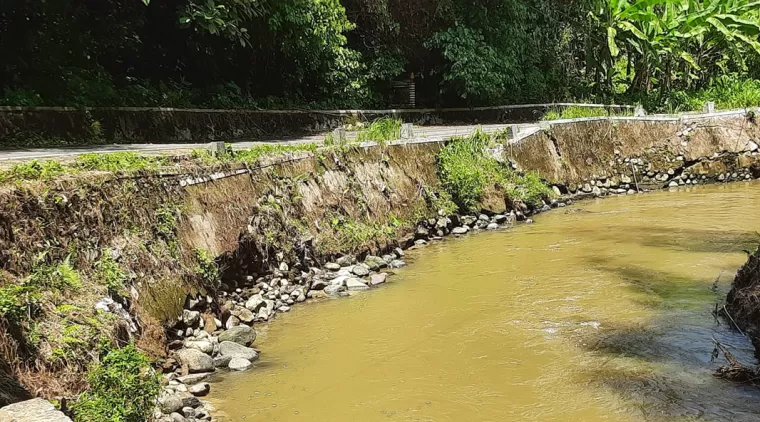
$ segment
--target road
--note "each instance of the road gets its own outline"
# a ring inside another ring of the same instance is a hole
[[[206,148],[207,143],[172,143],[170,144],[116,144],[74,147],[23,149],[0,151],[0,164],[6,165],[35,159],[72,158],[85,153],[137,152],[145,154],[163,154],[188,152],[194,149]],[[434,141],[447,139],[456,136],[465,136],[471,134],[478,128],[488,133],[504,130],[513,125],[501,124],[492,124],[488,125],[434,126],[423,127],[419,126],[414,127],[414,139],[424,139]],[[324,134],[290,139],[273,140],[265,142],[257,141],[239,141],[232,144],[234,149],[246,149],[258,144],[271,143],[321,143],[324,138]],[[518,139],[538,130],[538,126],[534,124],[518,124]],[[349,140],[355,138],[356,134],[351,132],[347,133]]]

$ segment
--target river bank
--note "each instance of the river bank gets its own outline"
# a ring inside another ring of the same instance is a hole
[[[750,129],[714,131],[707,125],[689,131],[690,142],[681,141],[684,129],[670,122],[657,129],[662,136],[676,126],[675,143],[666,137],[660,144],[668,148],[643,147],[632,122],[614,131],[601,122],[580,122],[573,133],[553,129],[513,145],[496,136],[477,136],[464,141],[374,144],[255,153],[251,162],[177,160],[129,174],[106,171],[59,175],[51,180],[17,181],[3,188],[5,230],[0,230],[3,251],[3,293],[9,293],[3,317],[14,335],[3,337],[3,358],[22,385],[52,398],[75,397],[88,387],[83,375],[92,362],[100,362],[106,354],[94,352],[105,339],[117,348],[133,341],[140,352],[159,362],[167,392],[160,405],[167,417],[209,418],[209,412],[197,398],[209,393],[203,378],[218,367],[246,368],[258,358],[254,332],[243,327],[266,321],[308,299],[360,290],[382,282],[383,267],[401,266],[403,249],[443,237],[519,221],[567,202],[557,196],[572,195],[576,198],[628,194],[671,185],[700,184],[752,178],[758,148],[747,137]],[[539,153],[549,141],[555,147],[541,159]],[[702,142],[703,131],[709,131],[711,142]],[[657,182],[649,186],[639,183],[646,177]],[[704,166],[707,172],[690,171]]]

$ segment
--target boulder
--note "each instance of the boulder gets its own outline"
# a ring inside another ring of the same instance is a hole
[[[245,304],[245,308],[255,313],[263,306],[265,306],[264,299],[261,294],[255,294],[248,299]]]
[[[219,339],[220,343],[222,342],[229,341],[240,344],[244,346],[249,346],[255,341],[256,337],[256,333],[254,329],[248,326],[244,325],[240,325],[233,327],[219,335]]]
[[[179,411],[183,406],[183,402],[181,396],[174,394],[161,396],[158,401],[158,406],[162,413],[166,414],[170,414]]]
[[[247,347],[240,344],[229,341],[224,341],[220,343],[220,354],[223,356],[229,356],[233,358],[233,359],[237,357],[245,359],[249,361],[254,361],[258,359],[258,353],[253,349]]]
[[[185,309],[183,312],[181,319],[184,324],[189,327],[193,327],[199,322],[201,313],[197,311],[193,311]]]
[[[254,321],[255,317],[254,313],[250,310],[246,308],[240,307],[242,308],[238,308],[239,312],[237,316],[238,318],[241,322],[250,324]]]
[[[187,391],[195,396],[204,396],[208,394],[210,390],[210,386],[209,384],[205,382],[201,382],[190,386]]]
[[[229,330],[236,326],[240,325],[240,320],[235,316],[230,316],[227,320],[226,325],[225,323],[225,328]]]
[[[467,226],[463,226],[459,227],[455,227],[452,231],[452,234],[457,235],[461,235],[466,233],[470,230],[469,229]]]
[[[55,408],[53,404],[41,398],[33,398],[33,399],[11,404],[0,409],[0,421],[17,422],[37,422],[41,421],[50,422],[71,422],[71,419],[66,416]]]
[[[231,356],[221,356],[221,355],[213,358],[214,366],[218,368],[221,367],[227,367],[229,363],[232,358]]]
[[[187,366],[189,372],[193,373],[210,372],[214,371],[214,367],[212,357],[196,349],[182,349],[177,352],[177,356],[179,361],[183,366]]]
[[[237,371],[242,371],[248,369],[252,364],[251,362],[243,358],[237,357],[231,360],[228,366],[230,370]]]
[[[358,278],[352,277],[353,278],[348,278],[346,281],[346,286],[349,291],[353,291],[366,290],[369,288],[362,280]]]
[[[176,377],[176,381],[180,382],[186,385],[191,385],[196,384],[207,378],[213,374],[212,372],[206,372],[202,373],[190,374],[183,376]]]
[[[329,295],[335,295],[344,290],[344,286],[342,285],[334,285],[332,284],[324,288],[323,292]]]
[[[314,278],[311,285],[311,289],[314,290],[322,290],[329,284],[327,281],[320,278]]]
[[[207,354],[211,355],[214,349],[213,345],[210,341],[203,340],[199,341],[185,341],[185,347],[191,349],[195,349]]]
[[[362,277],[369,275],[370,269],[370,267],[365,264],[361,263],[363,264],[358,264],[353,267],[352,272],[353,274],[357,276]]]
[[[394,260],[390,263],[389,267],[392,268],[400,268],[406,265],[406,264],[404,261],[400,260]]]
[[[379,273],[377,274],[373,274],[370,278],[370,285],[372,286],[376,286],[385,283],[387,278],[387,273]]]
[[[336,271],[340,270],[341,267],[340,264],[332,262],[325,264],[324,268],[327,270],[332,271]]]

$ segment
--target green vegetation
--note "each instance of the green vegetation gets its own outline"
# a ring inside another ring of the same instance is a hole
[[[82,286],[82,278],[76,269],[73,268],[70,255],[65,258],[63,262],[52,265],[42,263],[46,254],[44,254],[37,259],[38,263],[29,277],[28,284],[32,286],[45,287],[52,288],[61,291],[79,290]]]
[[[15,321],[19,321],[28,317],[28,305],[37,302],[38,298],[36,291],[29,286],[24,284],[8,284],[0,287],[0,316]]]
[[[471,137],[455,139],[442,149],[438,156],[438,172],[444,187],[451,196],[453,201],[463,210],[468,211],[474,210],[483,198],[488,187],[494,183],[503,187],[512,200],[521,200],[532,206],[540,205],[542,199],[550,197],[553,192],[534,174],[519,175],[507,166],[488,155],[487,148],[494,146],[495,140],[487,134],[477,130]]]
[[[350,250],[363,246],[370,242],[386,238],[392,238],[402,223],[399,219],[394,216],[389,216],[389,222],[381,224],[377,223],[371,224],[350,219],[343,216],[337,216],[330,219],[331,227],[338,232],[339,238],[337,243],[338,247]]]
[[[372,141],[382,143],[388,141],[399,140],[402,123],[401,119],[381,118],[374,121],[367,127],[357,132],[356,137],[356,142]]]
[[[200,279],[202,284],[209,287],[218,287],[221,282],[219,274],[219,269],[212,254],[208,251],[203,249],[195,249],[195,255],[196,261],[195,272]]]
[[[159,156],[152,156],[140,155],[134,152],[115,152],[106,154],[98,153],[90,153],[79,155],[71,168],[76,169],[90,171],[104,171],[119,172],[138,171],[157,168],[168,164],[167,157]]]
[[[127,276],[116,261],[112,257],[110,250],[105,250],[101,259],[95,263],[96,276],[100,283],[106,286],[111,294],[121,294],[123,289],[124,289]]]
[[[106,421],[141,422],[149,419],[160,389],[160,378],[151,367],[151,361],[136,349],[134,345],[129,345],[121,349],[106,350],[105,355],[98,364],[94,365],[90,370],[87,378],[90,386],[89,390],[82,394],[72,407],[75,414],[74,420],[78,422],[97,422]]]

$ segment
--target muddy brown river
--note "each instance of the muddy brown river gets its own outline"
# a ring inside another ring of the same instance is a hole
[[[347,298],[305,304],[277,317],[269,326],[258,326],[261,358],[249,372],[223,374],[213,385],[210,398],[221,421],[318,421],[341,422],[392,421],[760,421],[760,391],[719,380],[711,375],[724,358],[711,362],[714,338],[729,346],[738,358],[753,363],[750,343],[714,319],[710,311],[725,297],[734,274],[760,239],[760,182],[701,187],[584,202],[537,216],[535,224],[445,240],[407,253],[408,265],[382,287]]]

